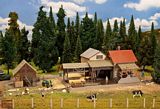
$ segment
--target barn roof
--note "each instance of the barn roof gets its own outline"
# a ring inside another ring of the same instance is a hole
[[[100,52],[101,51],[91,48],[88,49],[80,55],[80,56],[88,59]]]
[[[137,59],[134,54],[132,50],[112,50],[114,51],[109,51],[109,56],[114,64],[125,63],[130,63],[137,62]]]
[[[89,66],[92,67],[96,68],[97,67],[113,67],[113,65],[110,60],[90,60],[92,61],[88,61]]]
[[[27,61],[23,60],[22,60],[12,72],[13,74],[13,76],[18,73],[19,70],[26,64],[32,69],[36,72],[36,69],[31,66]]]
[[[82,68],[89,68],[89,67],[87,63],[63,63],[62,65],[64,70],[65,69],[69,69]]]

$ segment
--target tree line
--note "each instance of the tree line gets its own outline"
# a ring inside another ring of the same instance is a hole
[[[139,61],[138,64],[144,68],[147,65],[154,65],[156,72],[159,72],[160,67],[159,60],[160,56],[158,54],[160,48],[156,38],[157,37],[154,28],[154,22],[151,26],[150,36],[143,36],[142,31],[140,25],[138,30],[135,29],[134,18],[132,14],[128,30],[127,30],[126,26],[126,22],[125,18],[121,21],[119,26],[117,19],[116,21],[115,19],[113,29],[111,26],[109,18],[107,21],[106,29],[104,29],[103,23],[102,19],[98,18],[96,12],[93,19],[88,17],[87,11],[84,18],[80,19],[78,11],[76,15],[75,21],[71,21],[70,18],[66,19],[65,11],[62,5],[59,9],[58,13],[56,13],[57,18],[57,22],[55,21],[51,6],[49,13],[43,10],[44,6],[40,6],[38,14],[37,19],[33,26],[32,35],[32,39],[30,42],[27,38],[29,32],[24,28],[20,30],[17,22],[18,18],[18,14],[15,12],[10,12],[9,15],[10,20],[8,24],[10,28],[6,29],[4,36],[1,31],[0,34],[0,56],[1,64],[6,64],[8,71],[12,67],[13,63],[18,63],[24,59],[28,61],[33,61],[36,66],[43,70],[43,72],[48,72],[55,64],[59,63],[80,62],[80,54],[86,50],[91,47],[103,51],[106,55],[108,50],[115,50],[119,45],[123,49],[132,49],[136,55]],[[65,23],[65,18],[66,20],[67,23]]]

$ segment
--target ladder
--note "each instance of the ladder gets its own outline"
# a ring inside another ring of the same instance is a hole
[[[27,77],[28,76],[23,76],[25,77],[25,82],[26,80],[27,84],[28,82],[31,87],[31,83]]]

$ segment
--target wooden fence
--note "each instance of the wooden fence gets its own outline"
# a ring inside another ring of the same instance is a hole
[[[111,108],[116,109],[122,109],[126,108],[131,109],[143,109],[141,108],[150,109],[160,109],[160,99],[152,98],[138,98],[130,99],[132,98],[120,99],[111,99],[113,98],[107,99],[99,99],[95,101],[87,101],[89,100],[82,98],[84,99],[78,99],[80,98],[74,99],[63,99],[65,98],[57,99],[52,99],[54,98],[46,99],[44,98],[40,99],[33,98],[29,99],[19,99],[13,100],[15,99],[8,101],[9,102],[8,103],[12,104],[12,108],[10,106],[10,109],[42,109],[42,108],[47,109],[107,109]],[[12,100],[12,103],[11,102]]]

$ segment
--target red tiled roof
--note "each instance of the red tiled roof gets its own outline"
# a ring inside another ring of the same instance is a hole
[[[132,50],[112,50],[114,51],[109,51],[109,56],[114,64],[125,63],[137,62],[137,59],[134,54]]]

